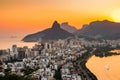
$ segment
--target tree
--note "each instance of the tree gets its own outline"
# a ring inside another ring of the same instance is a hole
[[[29,67],[25,67],[27,68],[24,70],[25,75],[28,75],[30,74],[35,70]]]
[[[4,80],[25,80],[24,77],[14,74],[8,74],[4,76]]]
[[[30,76],[26,78],[25,78],[22,76],[14,74],[7,74],[4,76],[0,76],[0,80],[32,80],[32,78]]]
[[[57,71],[56,69],[55,72],[54,78],[57,80],[63,80],[61,78],[61,74],[60,67]]]

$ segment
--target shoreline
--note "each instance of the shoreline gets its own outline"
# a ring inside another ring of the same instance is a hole
[[[79,66],[80,69],[82,74],[82,76],[81,74],[82,80],[86,79],[87,80],[98,80],[95,74],[90,71],[89,68],[87,68],[86,64],[89,59],[92,55],[90,53],[89,55],[87,51],[85,54],[84,54],[75,61],[75,64],[77,64],[73,66]]]
[[[120,71],[119,66],[120,68],[120,63],[119,65],[120,59],[119,60],[120,56],[119,54],[118,56],[114,56],[104,57],[102,58],[93,56],[86,62],[86,66],[94,75],[95,73],[95,75],[98,79],[99,80],[119,80],[120,78],[119,76],[120,72],[117,71]]]

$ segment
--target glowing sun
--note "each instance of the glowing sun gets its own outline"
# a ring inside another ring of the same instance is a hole
[[[112,19],[116,22],[120,22],[120,9],[117,9],[113,11],[112,14]]]

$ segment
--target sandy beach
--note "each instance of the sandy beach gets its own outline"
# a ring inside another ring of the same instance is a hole
[[[118,56],[107,57],[101,58],[93,56],[90,58],[86,64],[86,65],[90,70],[90,71],[94,73],[98,79],[99,80],[120,80],[120,55]]]

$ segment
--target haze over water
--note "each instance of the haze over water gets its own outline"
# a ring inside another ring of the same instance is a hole
[[[94,56],[90,58],[86,64],[90,71],[95,74],[95,75],[98,79],[99,80],[120,80],[120,56],[118,55],[119,56],[114,56],[101,58],[97,57]]]
[[[10,37],[4,37],[6,38],[1,38],[0,41],[0,49],[5,49],[13,47],[11,46],[15,44],[19,47],[28,46],[30,48],[31,48],[36,44],[33,42],[25,42],[21,41],[22,39],[22,37],[15,37],[17,38],[13,37],[14,38]]]

